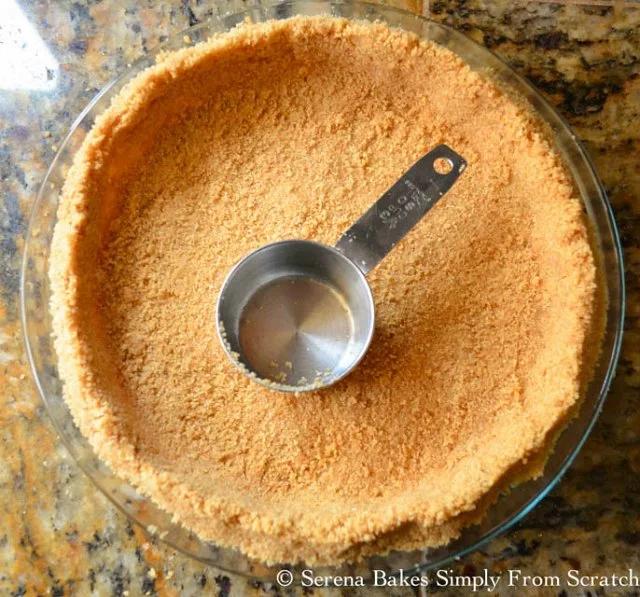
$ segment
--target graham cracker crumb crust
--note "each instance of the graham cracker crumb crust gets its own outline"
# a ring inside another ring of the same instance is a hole
[[[323,17],[298,17],[283,21],[244,26],[198,45],[167,54],[125,86],[95,123],[76,156],[61,197],[50,266],[53,322],[64,393],[78,426],[104,461],[199,536],[268,562],[337,563],[395,549],[442,545],[483,514],[507,478],[539,475],[550,438],[576,407],[588,364],[582,359],[596,322],[596,271],[581,202],[556,152],[532,114],[448,50],[386,25]],[[332,244],[418,157],[443,142],[465,157],[469,165],[452,190],[369,276],[376,303],[376,336],[365,359],[350,376],[329,388],[299,396],[274,392],[247,379],[227,360],[216,334],[215,301],[225,275],[242,256],[263,244],[293,237]]]

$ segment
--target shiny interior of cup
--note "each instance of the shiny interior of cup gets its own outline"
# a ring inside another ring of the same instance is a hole
[[[371,342],[374,331],[374,301],[365,277],[356,264],[333,247],[305,240],[286,240],[266,245],[244,257],[227,276],[219,295],[216,312],[218,331],[223,348],[233,363],[256,382],[273,390],[296,393],[326,387],[342,379],[361,361]],[[296,378],[290,378],[282,369],[296,370]],[[308,304],[313,304],[313,315],[309,317]]]
[[[569,466],[584,443],[600,412],[614,372],[620,349],[624,308],[624,285],[621,247],[611,209],[590,160],[564,121],[535,90],[492,53],[455,31],[405,11],[361,2],[325,2],[296,0],[257,6],[226,16],[214,18],[178,35],[161,46],[161,50],[173,50],[205,39],[213,34],[229,30],[249,18],[255,23],[298,15],[331,14],[335,16],[385,22],[440,44],[456,53],[474,69],[491,72],[492,78],[528,100],[534,110],[548,123],[558,149],[571,172],[592,226],[594,243],[599,253],[607,298],[606,323],[600,359],[577,416],[560,435],[541,477],[514,487],[508,494],[501,497],[479,524],[466,528],[458,539],[440,548],[371,557],[355,565],[344,565],[339,568],[317,568],[315,573],[325,575],[356,575],[372,580],[372,570],[381,570],[390,576],[402,569],[406,575],[437,568],[476,549],[517,522],[545,497]],[[171,516],[119,478],[99,460],[74,423],[63,397],[53,345],[49,299],[48,261],[59,196],[65,173],[93,122],[125,84],[155,61],[156,50],[133,64],[129,70],[106,86],[89,104],[75,122],[48,170],[33,207],[25,248],[21,285],[22,320],[28,357],[38,389],[57,430],[78,464],[113,503],[133,520],[181,552],[224,570],[265,581],[273,581],[278,571],[286,567],[298,579],[305,566],[265,566],[247,558],[237,550],[221,548],[201,540],[197,536],[171,521]]]

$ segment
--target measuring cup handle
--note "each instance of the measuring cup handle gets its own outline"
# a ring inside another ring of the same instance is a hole
[[[366,274],[375,267],[447,192],[451,188],[467,165],[463,158],[446,145],[440,145],[422,157],[350,228],[343,235],[336,244],[336,249],[349,258]],[[440,159],[451,169],[445,174],[439,173],[434,166],[435,162]]]

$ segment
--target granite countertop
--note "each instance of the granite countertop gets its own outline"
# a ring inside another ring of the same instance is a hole
[[[0,595],[121,595],[278,594],[283,590],[242,579],[205,566],[171,550],[130,523],[83,475],[57,438],[30,378],[21,337],[18,300],[19,268],[28,214],[39,184],[73,117],[98,89],[140,55],[171,35],[221,10],[220,5],[199,0],[64,0],[4,0],[0,5],[0,337]],[[617,374],[602,416],[587,444],[558,487],[512,531],[451,567],[455,572],[468,574],[520,569],[527,574],[560,574],[574,567],[585,574],[640,573],[640,68],[640,4],[594,0],[577,4],[503,0],[433,0],[428,6],[419,0],[395,2],[429,14],[433,19],[456,27],[493,50],[536,85],[566,117],[592,157],[612,201],[625,250],[628,296],[626,334]],[[524,589],[500,590],[500,595],[640,594],[640,589]],[[468,591],[440,589],[440,594],[463,595]],[[396,594],[412,595],[411,589],[397,589]]]

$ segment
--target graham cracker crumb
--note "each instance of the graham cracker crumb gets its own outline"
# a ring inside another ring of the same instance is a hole
[[[67,401],[82,432],[109,465],[200,536],[266,561],[329,563],[356,560],[371,553],[444,544],[484,513],[508,478],[526,479],[540,472],[553,430],[565,421],[579,399],[583,349],[591,337],[596,276],[581,203],[554,148],[530,112],[445,49],[384,25],[323,17],[244,26],[196,46],[169,53],[126,86],[87,136],[64,185],[50,268],[56,348]],[[244,255],[262,245],[291,237],[332,243],[419,157],[443,141],[465,157],[469,165],[452,190],[370,275],[377,316],[375,338],[366,357],[353,373],[330,388],[297,396],[272,391],[243,376],[227,358],[216,334],[215,300],[227,272]]]

